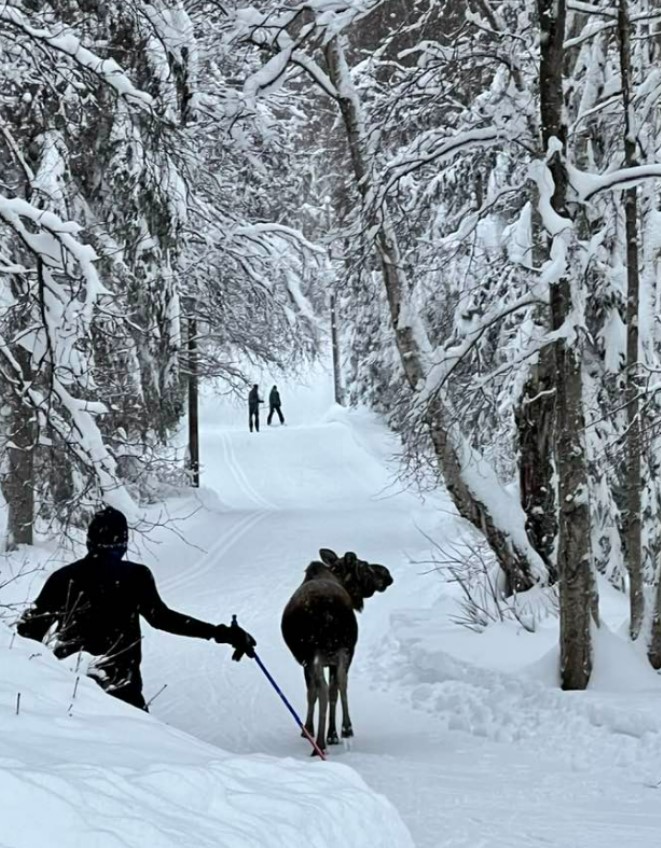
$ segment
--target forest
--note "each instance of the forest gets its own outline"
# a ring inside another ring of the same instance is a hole
[[[451,563],[467,597],[467,613],[475,627],[508,617],[533,630],[540,615],[559,615],[562,688],[583,690],[590,680],[593,635],[599,624],[598,574],[630,599],[630,639],[643,643],[653,668],[661,667],[659,402],[661,262],[661,11],[652,0],[292,0],[256,3],[195,0],[10,0],[0,6],[0,157],[0,383],[1,489],[7,508],[6,551],[87,523],[100,499],[124,511],[135,526],[140,505],[200,481],[194,452],[184,462],[170,450],[171,436],[194,414],[198,381],[212,380],[225,391],[246,392],[251,362],[294,372],[320,353],[332,323],[337,367],[336,398],[374,409],[402,439],[400,474],[413,486],[446,488],[459,515],[474,528],[471,558]]]

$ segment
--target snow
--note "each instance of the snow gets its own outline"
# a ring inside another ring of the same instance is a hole
[[[318,848],[329,845],[376,846],[395,848],[413,844],[391,804],[371,791],[356,773],[345,766],[302,759],[233,755],[194,739],[106,695],[90,679],[76,677],[73,659],[59,663],[45,650],[14,636],[6,626],[0,626],[0,816],[3,822],[1,844],[10,848],[33,848],[37,845],[77,848],[93,844],[97,848],[241,848],[283,847]],[[218,652],[220,647],[205,645],[207,651]]]
[[[661,164],[650,164],[611,170],[603,174],[584,172],[572,166],[567,166],[570,183],[581,202],[588,202],[600,192],[609,191],[622,191],[638,185],[647,180],[657,180],[661,175]]]
[[[4,5],[0,10],[0,21],[23,32],[38,44],[47,46],[57,52],[68,56],[81,67],[95,74],[107,85],[114,89],[117,94],[133,105],[143,108],[150,108],[154,101],[149,94],[136,88],[125,74],[120,66],[112,59],[102,59],[81,44],[79,39],[70,33],[62,32],[56,33],[31,25],[27,16],[13,6]]]
[[[628,600],[604,581],[600,587],[603,628],[595,634],[595,672],[588,692],[562,693],[557,686],[557,619],[546,615],[530,633],[515,621],[500,622],[478,634],[456,625],[459,591],[430,561],[430,538],[460,551],[473,532],[459,519],[443,491],[421,499],[396,481],[398,443],[370,413],[334,407],[329,374],[317,372],[301,387],[280,374],[254,373],[263,391],[277,383],[287,424],[248,433],[245,402],[207,395],[202,404],[202,490],[153,508],[152,520],[171,515],[171,528],[159,527],[133,553],[152,567],[166,602],[201,618],[228,622],[232,614],[257,638],[260,657],[299,712],[305,707],[303,676],[278,633],[281,609],[321,546],[354,550],[362,557],[389,566],[394,586],[366,602],[349,689],[355,736],[350,745],[330,749],[327,763],[312,762],[292,720],[254,663],[232,663],[225,647],[145,629],[143,673],[148,699],[167,684],[148,717],[110,699],[85,679],[70,710],[74,676],[44,652],[29,661],[36,646],[0,633],[0,704],[2,843],[7,841],[6,821],[19,832],[10,845],[181,846],[408,846],[420,848],[619,848],[627,844],[656,848],[661,824],[661,724],[659,679],[625,637]],[[2,591],[10,600],[33,595],[44,576],[34,575]],[[49,835],[29,812],[39,804],[51,824]],[[53,841],[52,822],[61,823],[62,839]],[[17,690],[22,692],[20,717],[14,711]],[[45,548],[19,555],[46,558]]]

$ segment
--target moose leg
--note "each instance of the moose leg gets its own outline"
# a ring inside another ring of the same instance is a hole
[[[305,724],[305,728],[311,736],[314,734],[314,710],[317,697],[316,682],[312,668],[306,665],[304,671],[307,694],[307,714]],[[301,736],[306,739],[306,735],[302,730]]]
[[[348,669],[352,658],[341,657],[337,667],[337,675],[342,707],[342,730],[341,734],[343,738],[349,738],[354,736],[349,712],[348,701]]]
[[[325,678],[324,670],[324,666],[320,659],[316,657],[313,668],[313,672],[316,686],[316,691],[319,702],[319,709],[317,733],[316,739],[318,747],[323,751],[326,749],[326,726],[328,702],[328,685]]]
[[[329,666],[329,713],[327,741],[329,745],[339,744],[339,740],[336,728],[336,711],[338,695],[338,685],[337,666]]]

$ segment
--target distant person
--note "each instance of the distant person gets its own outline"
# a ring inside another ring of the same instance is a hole
[[[274,412],[277,412],[281,424],[284,424],[285,422],[281,409],[281,399],[276,385],[274,385],[271,390],[269,397],[269,406],[270,408],[267,420],[267,425],[271,425]]]
[[[258,385],[254,384],[248,396],[249,414],[249,426],[250,432],[253,432],[253,424],[257,432],[259,432],[259,405],[265,402],[259,397]]]
[[[88,553],[84,558],[61,568],[50,575],[37,598],[17,624],[19,635],[41,642],[51,628],[55,628],[54,655],[60,659],[82,651],[100,658],[89,674],[110,694],[136,707],[148,710],[142,691],[140,615],[144,617],[152,627],[180,635],[230,643],[235,650],[232,659],[239,661],[243,655],[254,656],[255,640],[234,622],[231,626],[211,624],[169,609],[159,596],[153,575],[147,566],[124,560],[128,542],[128,524],[122,512],[107,506],[95,514],[88,528],[87,541]]]

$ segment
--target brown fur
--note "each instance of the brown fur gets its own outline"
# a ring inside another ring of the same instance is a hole
[[[320,556],[323,562],[314,561],[306,568],[304,580],[288,602],[283,613],[281,627],[285,642],[296,659],[304,667],[308,707],[305,726],[310,735],[314,733],[314,707],[319,700],[319,712],[316,742],[323,751],[326,746],[326,717],[328,711],[328,744],[338,744],[335,717],[338,693],[342,702],[342,737],[354,736],[348,709],[348,674],[357,641],[358,629],[355,611],[363,610],[364,600],[375,593],[384,591],[393,581],[388,569],[380,565],[372,565],[358,559],[354,553],[348,552],[339,558],[331,549],[320,549]],[[329,670],[329,680],[327,684],[324,671],[327,666]]]

